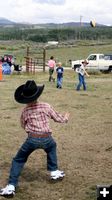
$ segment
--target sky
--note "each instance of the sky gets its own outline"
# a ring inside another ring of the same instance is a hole
[[[112,25],[112,0],[105,0],[107,1],[101,0],[0,0],[0,18],[5,18],[15,22],[20,22],[37,24],[42,23],[55,23],[76,22],[89,22],[94,19],[96,23],[108,25]]]

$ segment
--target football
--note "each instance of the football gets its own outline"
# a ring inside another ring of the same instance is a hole
[[[93,19],[91,22],[90,20],[90,25],[91,27],[95,27],[96,25],[96,23]]]

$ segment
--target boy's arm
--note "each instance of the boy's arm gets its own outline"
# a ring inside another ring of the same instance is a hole
[[[85,69],[84,71],[87,77],[89,77],[90,76]]]
[[[61,114],[55,110],[53,109],[55,108],[50,107],[50,113],[49,114],[51,119],[52,119],[56,122],[63,123],[67,123],[68,122],[69,114],[70,113]]]

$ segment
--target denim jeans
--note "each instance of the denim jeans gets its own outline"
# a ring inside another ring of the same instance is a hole
[[[57,77],[57,87],[60,87],[61,89],[62,85],[63,77]]]
[[[86,90],[86,86],[84,74],[83,77],[80,73],[79,75],[79,83],[77,87],[77,90],[80,90],[80,88],[83,84],[83,89]]]
[[[52,171],[54,171],[58,169],[57,161],[56,148],[56,143],[52,137],[53,136],[48,136],[50,137],[42,138],[38,138],[28,137],[19,150],[16,155],[13,159],[12,161],[12,165],[10,171],[9,179],[8,184],[13,184],[11,185],[17,186],[18,182],[18,179],[23,168],[29,156],[34,150],[38,149],[42,149],[46,152],[47,156],[47,170]]]

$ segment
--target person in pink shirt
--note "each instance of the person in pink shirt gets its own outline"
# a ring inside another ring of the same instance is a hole
[[[49,72],[49,82],[53,81],[54,83],[55,79],[56,78],[53,78],[54,69],[56,65],[56,63],[53,56],[51,56],[49,62],[48,60]]]

